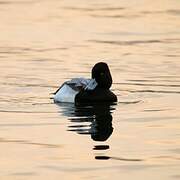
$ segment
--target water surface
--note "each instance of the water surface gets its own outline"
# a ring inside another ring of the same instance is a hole
[[[31,0],[0,1],[0,15],[1,19],[0,28],[0,69],[1,73],[0,80],[0,152],[1,156],[0,163],[0,179],[8,179],[54,179],[113,179],[145,179],[179,179],[180,155],[180,61],[180,2],[175,0],[158,0],[153,2],[148,0],[130,1],[103,0],[93,1],[73,0],[66,1],[50,0],[39,1]],[[118,97],[117,105],[101,106],[76,107],[72,104],[53,104],[52,94],[64,81],[73,77],[89,77],[92,66],[99,61],[106,61],[109,65],[114,79],[112,90]]]

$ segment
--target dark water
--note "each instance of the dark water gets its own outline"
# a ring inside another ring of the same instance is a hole
[[[1,156],[0,163],[0,179],[55,179],[59,178],[64,179],[144,179],[179,179],[180,155],[180,61],[180,2],[176,0],[158,0],[153,2],[148,0],[130,1],[101,0],[95,1],[71,0],[67,1],[47,0],[16,0],[10,1],[0,1],[0,73],[0,152]],[[113,78],[112,90],[118,97],[118,103],[113,105],[76,107],[72,104],[53,104],[52,93],[66,80],[75,77],[89,77],[92,66],[99,61],[104,61],[109,64]]]

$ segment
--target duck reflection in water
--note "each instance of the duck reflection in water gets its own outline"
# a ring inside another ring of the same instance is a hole
[[[74,131],[79,134],[85,135],[90,135],[93,140],[96,141],[106,141],[111,135],[113,131],[112,122],[112,112],[115,108],[114,107],[115,104],[98,103],[89,105],[77,105],[66,103],[58,103],[58,106],[60,106],[62,114],[63,114],[68,117],[68,118],[72,123],[72,125],[68,126],[68,131]],[[86,124],[89,123],[91,124]]]

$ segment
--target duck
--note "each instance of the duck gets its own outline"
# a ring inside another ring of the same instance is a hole
[[[91,74],[91,79],[81,78],[74,78],[70,80],[63,83],[57,90],[54,94],[54,98],[53,98],[55,103],[75,103],[75,105],[81,104],[96,103],[106,103],[104,102],[110,103],[117,102],[117,97],[110,89],[110,88],[112,84],[112,78],[109,67],[108,67],[107,63],[103,62],[97,62],[92,69]]]

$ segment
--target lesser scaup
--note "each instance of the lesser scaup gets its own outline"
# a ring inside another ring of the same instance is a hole
[[[110,91],[110,88],[112,84],[112,79],[111,74],[109,68],[107,64],[103,62],[96,63],[92,70],[92,79],[78,78],[76,78],[66,82],[55,92],[54,99],[55,102],[68,102],[77,104],[86,103],[107,102],[115,102],[117,101],[117,97],[114,93]]]

